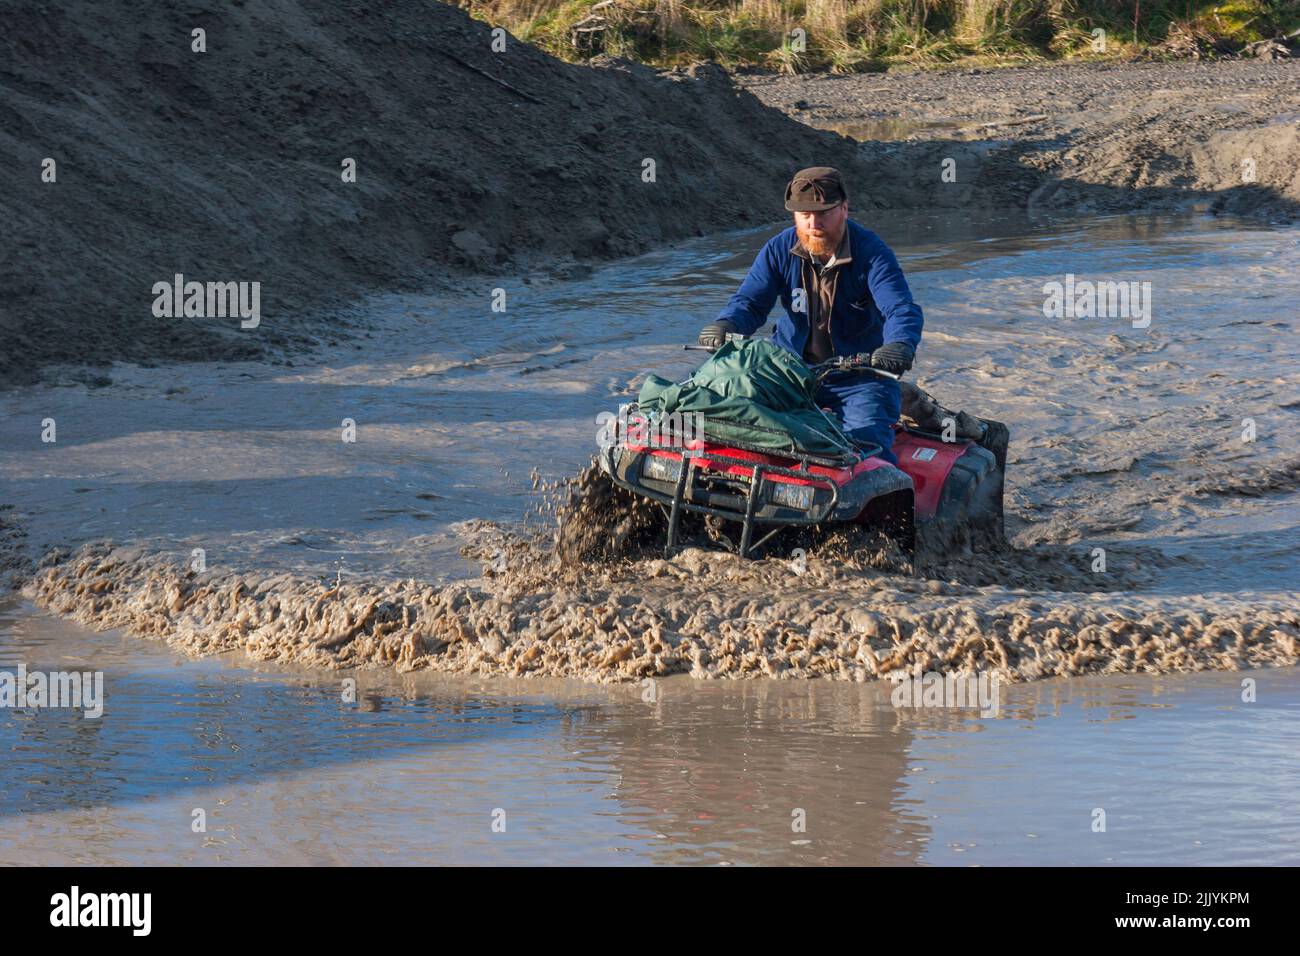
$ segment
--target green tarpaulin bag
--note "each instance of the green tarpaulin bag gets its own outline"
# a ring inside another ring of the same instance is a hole
[[[815,376],[793,353],[764,339],[726,343],[684,383],[673,383],[651,374],[640,389],[639,408],[653,418],[674,413],[704,415],[704,439],[718,443],[736,442],[772,451],[836,456],[850,452],[854,446],[835,422],[820,410],[813,397],[818,387]]]

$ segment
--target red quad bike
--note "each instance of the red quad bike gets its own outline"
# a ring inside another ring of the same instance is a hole
[[[664,557],[673,555],[684,511],[739,525],[738,541],[722,538],[740,557],[748,557],[787,527],[855,523],[885,532],[910,554],[914,553],[918,531],[943,544],[1003,539],[1003,488],[1009,432],[1003,423],[980,419],[984,434],[979,440],[944,440],[943,434],[896,425],[892,450],[899,465],[881,459],[878,445],[863,442],[840,456],[775,452],[735,442],[719,444],[693,437],[676,444],[660,440],[651,445],[629,428],[600,451],[599,464],[615,484],[662,505],[668,520]],[[833,372],[900,378],[869,366],[869,354],[834,357],[811,368],[819,382]]]

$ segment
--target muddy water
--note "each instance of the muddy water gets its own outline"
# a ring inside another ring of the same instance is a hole
[[[0,660],[25,659],[30,667],[102,668],[108,695],[104,716],[90,722],[66,711],[0,712],[0,863],[352,864],[413,863],[992,864],[1299,863],[1300,824],[1287,809],[1299,783],[1300,675],[1292,669],[1240,674],[1104,678],[1030,684],[1004,689],[1000,718],[895,709],[880,684],[664,680],[653,703],[638,688],[499,679],[472,681],[374,671],[358,674],[356,703],[343,703],[341,676],[213,659],[181,662],[162,647],[110,632],[96,634],[12,604],[0,608]],[[1240,680],[1257,680],[1258,702],[1242,704]],[[1096,809],[1105,810],[1106,832],[1093,832]],[[204,811],[205,831],[194,832],[195,809]],[[807,826],[791,828],[799,810]]]
[[[1082,678],[1008,687],[1002,720],[897,711],[877,683],[660,681],[658,702],[642,703],[642,688],[362,671],[362,706],[339,705],[339,674],[187,660],[139,639],[94,634],[15,607],[0,632],[30,666],[85,659],[107,671],[116,702],[98,725],[54,713],[0,715],[5,745],[3,860],[619,860],[899,862],[1293,862],[1297,838],[1279,807],[1294,785],[1295,670],[1259,671],[1259,702],[1241,702],[1241,673]],[[686,377],[694,358],[679,350],[737,283],[764,231],[704,240],[559,284],[486,280],[464,301],[410,297],[375,302],[376,329],[362,347],[309,367],[114,369],[112,387],[28,390],[0,398],[0,488],[26,533],[29,554],[104,536],[182,561],[201,547],[210,568],[289,573],[333,581],[468,578],[480,571],[458,553],[475,518],[517,523],[533,502],[529,470],[565,477],[586,461],[599,414],[634,395],[645,370]],[[1050,546],[1085,568],[1102,546],[1123,592],[1068,601],[1133,607],[1132,618],[1232,606],[1274,615],[1297,604],[1296,296],[1300,289],[1298,234],[1205,219],[1126,218],[1073,223],[917,221],[873,224],[898,250],[928,320],[919,381],[945,401],[1013,425],[1008,531],[1022,547]],[[1151,327],[1136,330],[1128,319],[1044,319],[1042,285],[1066,276],[1151,282]],[[1035,596],[1056,604],[1061,585],[1032,575],[931,596],[842,580],[845,595],[980,610]],[[211,803],[228,826],[194,843],[188,814]],[[489,829],[494,808],[507,809],[509,845]],[[1108,809],[1108,834],[1090,832],[1093,808]],[[808,810],[808,834],[790,832],[792,809]],[[487,310],[492,288],[506,289],[506,312]],[[58,442],[39,441],[44,418],[57,421]],[[356,442],[340,441],[343,419],[356,422]],[[736,589],[772,588],[772,574]]]
[[[28,532],[31,553],[100,536],[185,554],[201,546],[210,566],[294,568],[331,577],[355,571],[433,578],[472,571],[458,556],[460,523],[471,519],[516,520],[528,509],[533,467],[550,477],[571,475],[596,442],[596,415],[634,397],[646,370],[685,378],[699,357],[680,350],[734,288],[768,229],[702,240],[558,284],[485,279],[463,301],[409,297],[377,300],[372,337],[316,367],[244,365],[114,369],[112,387],[24,390],[0,396],[0,487]],[[1197,558],[1191,577],[1163,573],[1159,587],[1285,589],[1294,586],[1296,506],[1297,363],[1300,357],[1293,304],[1300,289],[1300,234],[1208,219],[1117,218],[1059,224],[918,217],[909,223],[872,223],[897,249],[928,320],[917,380],[945,401],[1012,423],[1010,531],[1022,541],[1077,540],[1083,554],[1095,539],[1152,544]],[[1151,282],[1154,312],[1149,329],[1134,329],[1127,319],[1044,319],[1042,285],[1067,275]],[[490,311],[492,289],[505,289],[506,312]],[[57,443],[41,442],[42,420],[57,424]],[[344,419],[356,422],[356,442],[342,441]],[[1241,442],[1244,419],[1254,421],[1256,441]]]

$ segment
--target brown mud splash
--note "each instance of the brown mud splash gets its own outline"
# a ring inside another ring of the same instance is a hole
[[[23,581],[30,575],[32,563],[27,553],[25,543],[26,533],[17,519],[13,505],[0,504],[0,596],[19,587]]]
[[[101,542],[47,555],[24,590],[41,606],[98,628],[123,628],[196,655],[239,650],[257,659],[340,668],[381,665],[473,675],[547,675],[612,683],[685,672],[700,678],[826,678],[866,682],[902,669],[998,672],[1011,681],[1090,673],[1194,671],[1292,665],[1300,658],[1300,613],[1280,601],[1171,598],[1097,589],[1083,568],[1047,548],[955,557],[924,569],[947,579],[906,574],[904,558],[879,541],[870,546],[843,536],[817,543],[802,561],[772,558],[747,562],[725,553],[690,547],[670,561],[641,553],[652,527],[651,512],[623,508],[620,493],[591,470],[549,489],[547,509],[559,518],[553,530],[521,536],[484,523],[472,531],[467,553],[491,559],[480,580],[437,585],[415,581],[326,583],[294,574],[193,573],[165,556]]]

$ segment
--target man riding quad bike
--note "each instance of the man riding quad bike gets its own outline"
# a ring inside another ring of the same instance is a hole
[[[785,311],[776,325],[774,341],[814,366],[836,356],[870,354],[872,366],[897,376],[910,369],[922,335],[923,313],[915,302],[895,255],[878,236],[848,218],[848,196],[839,171],[829,167],[815,167],[799,171],[786,188],[785,208],[793,213],[794,224],[764,244],[740,287],[714,321],[700,333],[699,344],[717,349],[731,332],[749,336],[765,324],[778,296]],[[837,415],[849,436],[881,446],[883,459],[893,462],[890,431],[901,413],[898,381],[885,377],[831,375],[824,377],[816,400]]]
[[[676,385],[651,375],[629,419],[658,427],[623,429],[602,447],[600,465],[616,484],[662,505],[667,519],[666,554],[673,551],[684,515],[740,524],[738,541],[719,536],[745,557],[787,526],[853,522],[879,528],[911,550],[917,523],[943,530],[943,538],[1002,537],[1002,491],[1008,433],[1004,425],[948,411],[915,386],[899,386],[919,344],[923,319],[893,254],[877,236],[847,218],[847,197],[839,172],[826,166],[800,171],[786,189],[786,208],[794,213],[795,224],[764,245],[742,285],[715,321],[700,333],[699,346],[715,353],[688,381]],[[778,296],[785,307],[771,343],[744,339],[763,325]],[[704,423],[702,429],[680,428],[691,416]]]

